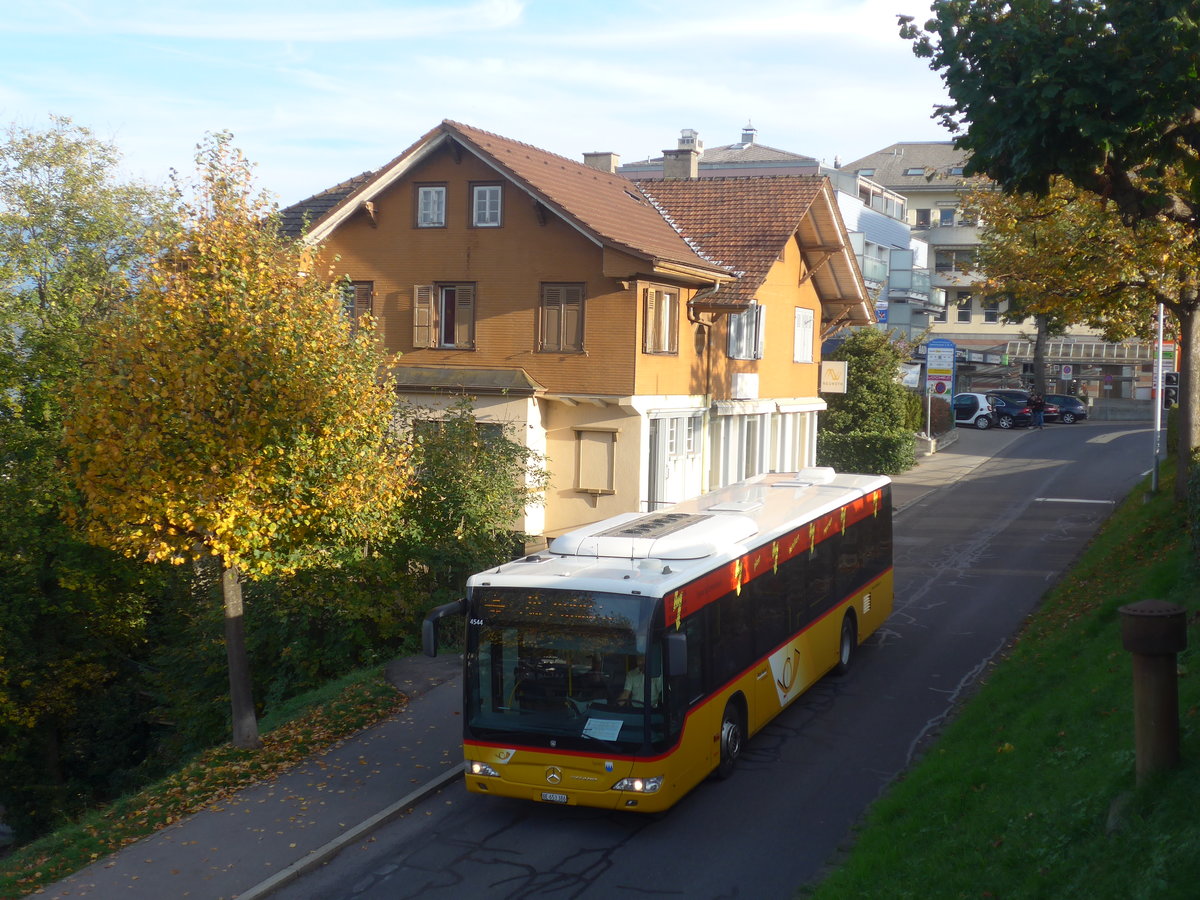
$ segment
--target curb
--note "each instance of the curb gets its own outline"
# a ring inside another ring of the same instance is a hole
[[[462,775],[465,769],[465,763],[458,764],[361,823],[316,849],[257,885],[235,895],[240,900],[260,900],[321,865],[344,848],[406,813],[409,808],[442,789]]]

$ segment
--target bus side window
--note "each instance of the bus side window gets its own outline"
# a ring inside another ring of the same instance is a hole
[[[772,571],[765,572],[743,588],[743,593],[749,593],[753,613],[755,656],[761,656],[769,653],[789,637],[787,585],[784,568],[777,574]]]
[[[686,685],[684,691],[688,707],[705,695],[706,685],[704,674],[704,615],[696,615],[685,622],[683,628],[687,638],[687,666]]]
[[[804,617],[806,624],[814,621],[826,612],[836,601],[834,594],[834,572],[836,549],[839,536],[835,535],[817,544],[814,552],[808,559],[808,584],[809,588]]]

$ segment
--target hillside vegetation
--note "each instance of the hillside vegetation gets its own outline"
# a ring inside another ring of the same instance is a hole
[[[1077,566],[1051,593],[974,696],[921,761],[872,807],[849,853],[823,883],[804,892],[818,900],[845,898],[1154,898],[1194,896],[1200,876],[1200,821],[1194,814],[1200,795],[1200,676],[1196,653],[1200,582],[1188,543],[1184,512],[1165,489],[1144,503],[1144,487],[1131,493],[1083,555]],[[1190,647],[1178,657],[1182,764],[1136,786],[1131,655],[1122,646],[1119,608],[1146,599],[1166,600],[1186,608]]]

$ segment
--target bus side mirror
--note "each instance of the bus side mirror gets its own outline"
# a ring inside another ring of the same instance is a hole
[[[687,638],[685,634],[678,632],[667,633],[665,642],[667,673],[668,677],[673,678],[687,675]]]
[[[436,607],[427,614],[422,624],[422,642],[423,650],[426,656],[436,657],[438,649],[438,624],[441,619],[453,615],[464,615],[466,610],[466,599],[461,599]]]

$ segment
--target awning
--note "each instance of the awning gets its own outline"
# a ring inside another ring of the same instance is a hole
[[[509,395],[515,397],[529,397],[544,389],[521,368],[491,368],[428,366],[396,366],[393,372],[399,391],[415,393],[444,393],[474,395]]]

